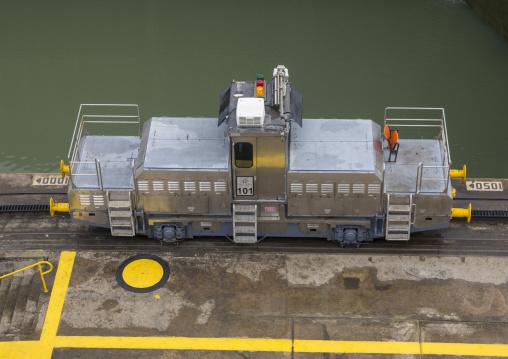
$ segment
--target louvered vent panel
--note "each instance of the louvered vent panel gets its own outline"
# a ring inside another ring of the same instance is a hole
[[[162,181],[153,181],[152,184],[153,190],[156,191],[163,191],[164,189],[164,182]]]
[[[379,194],[381,190],[381,184],[369,184],[368,187],[368,193],[371,194]]]
[[[79,195],[79,201],[81,206],[84,206],[91,205],[91,199],[89,195]]]
[[[290,185],[290,189],[291,193],[303,193],[303,184],[301,183],[291,183]]]
[[[95,206],[103,206],[105,204],[105,200],[104,195],[93,195],[93,202]]]
[[[353,193],[358,193],[356,194],[365,193],[365,184],[353,184]]]
[[[211,182],[199,182],[199,190],[202,191],[211,191]]]
[[[337,193],[348,194],[350,193],[350,184],[338,184],[337,187]]]
[[[215,182],[214,184],[214,188],[215,192],[225,192],[227,188],[226,186],[226,182]]]
[[[184,182],[184,190],[190,192],[195,192],[196,190],[196,183],[194,182]]]
[[[310,183],[306,184],[306,192],[309,193],[317,193],[318,191],[318,184],[314,183]]]
[[[137,181],[138,191],[147,192],[149,191],[149,182],[147,181]]]
[[[324,194],[333,194],[333,187],[334,185],[330,183],[325,183],[327,184],[321,184],[321,193]]]
[[[176,192],[180,191],[180,182],[178,181],[168,181],[167,183],[168,187],[168,191],[172,192]]]

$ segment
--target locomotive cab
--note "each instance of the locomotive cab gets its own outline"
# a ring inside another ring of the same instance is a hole
[[[268,227],[264,220],[273,221],[285,216],[285,204],[287,200],[286,170],[288,166],[288,144],[291,120],[301,124],[302,95],[288,83],[288,71],[283,65],[274,69],[272,82],[265,81],[263,75],[259,75],[256,82],[234,82],[221,94],[221,109],[219,119],[219,126],[223,121],[227,121],[230,148],[231,188],[233,212],[233,236],[235,242],[250,243],[257,241],[258,225]],[[279,231],[285,232],[288,227],[284,224],[279,224]]]

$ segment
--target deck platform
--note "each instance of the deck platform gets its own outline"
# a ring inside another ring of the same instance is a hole
[[[416,180],[419,164],[422,163],[426,166],[433,166],[437,167],[443,165],[443,150],[441,145],[441,141],[425,139],[421,140],[415,140],[401,139],[399,142],[399,149],[396,162],[387,162],[389,157],[389,151],[386,147],[384,150],[385,166],[385,180],[387,192],[416,192],[417,186]],[[421,192],[426,193],[442,193],[446,190],[447,169],[443,168],[423,168],[423,178],[428,178],[421,181]],[[392,161],[395,156],[392,154]]]
[[[79,156],[80,154],[79,162],[74,170],[74,183],[78,189],[98,189],[97,171],[94,159],[98,159],[101,167],[102,179],[102,185],[105,190],[116,189],[120,190],[125,189],[131,189],[133,186],[133,172],[132,165],[138,154],[140,138],[136,136],[92,136],[90,135],[83,138],[80,147]]]

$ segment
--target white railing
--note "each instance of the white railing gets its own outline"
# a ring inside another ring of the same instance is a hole
[[[385,125],[394,126],[398,128],[404,127],[408,128],[421,129],[438,128],[439,130],[435,138],[441,140],[444,152],[442,166],[450,166],[452,162],[450,153],[446,122],[444,108],[432,108],[410,107],[386,107],[384,115],[384,123],[383,128]],[[418,111],[419,113],[424,112],[438,112],[440,118],[394,118],[388,117],[388,112],[402,112],[404,111]]]
[[[81,139],[87,135],[86,124],[112,124],[114,125],[137,124],[137,135],[140,136],[141,127],[139,111],[139,106],[135,104],[81,104],[79,110],[69,150],[68,155],[68,162],[70,166],[70,182],[74,184],[73,176],[93,176],[97,177],[97,188],[102,190],[103,186],[101,166],[99,159],[95,158],[95,161],[82,161],[78,158],[79,146]],[[98,114],[87,114],[85,110],[91,110],[93,109],[101,109],[108,110],[128,111],[135,112],[135,115],[117,114],[119,115],[106,114],[102,115]],[[76,173],[76,169],[79,166],[94,166],[95,173]]]
[[[410,128],[417,133],[421,130],[422,138],[425,131],[434,128],[438,129],[434,134],[435,138],[441,142],[443,154],[440,165],[426,165],[423,163],[419,163],[417,169],[415,188],[415,193],[422,193],[422,183],[429,181],[440,181],[445,182],[444,193],[448,190],[450,179],[449,170],[451,163],[451,159],[449,145],[446,122],[444,108],[438,108],[404,107],[386,107],[384,115],[384,124],[397,129],[402,128]],[[419,113],[417,114],[433,112],[438,115],[433,118],[398,118],[388,117],[395,112],[400,113],[409,111]],[[443,171],[443,177],[424,177],[424,169],[437,169],[441,168]],[[413,139],[418,139],[421,137],[413,137]],[[405,134],[403,138],[409,138]]]
[[[420,162],[417,169],[416,186],[415,192],[419,195],[422,191],[422,181],[430,181],[445,182],[445,187],[443,192],[447,192],[450,180],[449,166],[430,166],[424,165]],[[439,169],[443,169],[444,176],[439,178],[435,177],[424,177],[423,173],[424,169],[430,169],[432,168]],[[428,191],[429,193],[433,191]],[[424,191],[422,192],[428,192]]]

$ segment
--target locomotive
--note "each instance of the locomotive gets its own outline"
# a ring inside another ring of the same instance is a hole
[[[289,83],[289,70],[281,65],[274,69],[271,81],[260,75],[253,81],[233,81],[220,96],[219,114],[217,118],[171,117],[154,117],[145,122],[141,130],[138,105],[80,105],[68,156],[68,165],[61,163],[62,176],[69,174],[68,203],[51,204],[51,212],[68,211],[73,222],[111,229],[112,236],[129,236],[142,235],[166,242],[175,242],[198,236],[225,236],[237,243],[255,243],[266,237],[302,237],[323,238],[349,247],[384,237],[388,241],[408,241],[412,232],[449,227],[452,211],[452,187],[450,183],[450,154],[444,109],[440,108],[412,108],[390,107],[385,109],[383,128],[372,120],[358,119],[306,119],[302,117],[303,95]],[[88,128],[103,125],[137,127],[138,134],[128,135],[93,134]]]

